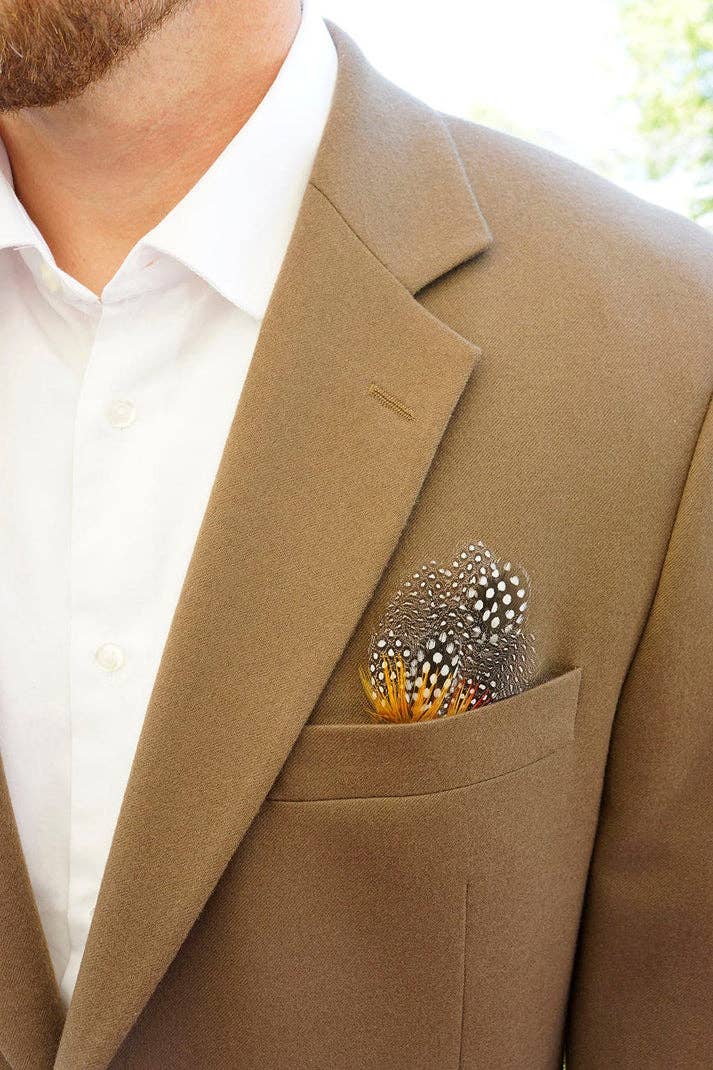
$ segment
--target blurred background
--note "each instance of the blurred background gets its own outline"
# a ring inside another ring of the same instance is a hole
[[[357,41],[372,63],[392,80],[439,109],[497,127],[575,159],[647,199],[684,214],[713,230],[713,0],[510,0],[502,4],[476,0],[314,0],[322,14],[342,26]]]

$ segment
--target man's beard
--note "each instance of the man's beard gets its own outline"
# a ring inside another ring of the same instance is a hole
[[[170,14],[188,0],[0,0],[0,112],[30,107],[47,107],[75,97],[100,78],[118,61],[128,54]]]

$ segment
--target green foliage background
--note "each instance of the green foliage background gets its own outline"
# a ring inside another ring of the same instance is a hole
[[[637,70],[633,96],[640,109],[640,130],[645,139],[646,165],[651,178],[657,179],[677,171],[694,176],[696,194],[690,213],[700,220],[713,218],[713,0],[621,0],[623,26],[630,54]]]

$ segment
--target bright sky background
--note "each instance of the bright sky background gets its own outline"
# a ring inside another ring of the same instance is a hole
[[[487,0],[313,0],[322,14],[342,27],[356,40],[372,63],[389,78],[437,108],[499,127],[559,152],[597,170],[640,195],[682,213],[687,211],[689,190],[681,178],[654,184],[645,179],[637,164],[636,110],[624,101],[634,76],[626,55],[619,24],[617,0],[504,0],[500,4]]]

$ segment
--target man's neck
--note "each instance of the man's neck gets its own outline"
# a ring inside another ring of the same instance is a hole
[[[137,240],[157,224],[200,178],[256,108],[277,74],[297,31],[300,17],[300,0],[254,0],[250,4],[208,0],[197,0],[166,21],[139,49],[106,77],[74,100],[47,109],[28,109],[0,117],[0,129],[11,163],[16,192],[50,247],[58,265],[98,295]]]

